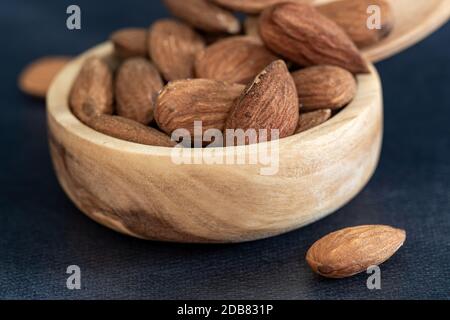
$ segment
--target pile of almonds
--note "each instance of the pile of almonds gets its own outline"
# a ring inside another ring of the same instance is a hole
[[[95,130],[120,139],[143,144],[170,147],[176,144],[169,136],[178,128],[188,129],[194,141],[194,121],[202,121],[204,131],[212,128],[221,130],[232,129],[278,130],[281,138],[305,131],[323,123],[353,100],[357,90],[356,74],[370,72],[358,48],[372,45],[389,34],[393,27],[393,16],[386,0],[343,0],[315,7],[305,0],[163,0],[171,13],[180,20],[165,19],[154,22],[149,28],[128,28],[117,31],[111,37],[116,54],[122,60],[116,71],[106,60],[92,56],[84,64],[73,86],[69,100],[71,109],[78,119]],[[382,11],[382,28],[371,30],[366,26],[368,5],[378,5]],[[239,19],[234,14],[235,10],[248,15],[242,27]],[[246,139],[245,144],[257,142]]]

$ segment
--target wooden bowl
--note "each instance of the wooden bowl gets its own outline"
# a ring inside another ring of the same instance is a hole
[[[47,98],[49,136],[51,155],[60,184],[79,209],[96,221],[117,231],[140,238],[168,241],[205,243],[240,242],[274,236],[307,225],[339,209],[356,195],[366,185],[376,168],[380,153],[382,137],[382,95],[380,81],[374,66],[370,66],[371,74],[358,76],[359,89],[353,102],[325,124],[300,134],[279,140],[279,171],[274,175],[261,175],[260,169],[268,166],[261,164],[211,164],[176,165],[172,160],[172,148],[146,146],[116,139],[97,132],[81,123],[69,110],[68,97],[72,84],[84,60],[90,55],[111,56],[113,51],[112,45],[108,43],[94,48],[68,65],[52,84]],[[255,145],[215,149],[218,154],[225,156],[232,154],[247,155],[260,152]]]

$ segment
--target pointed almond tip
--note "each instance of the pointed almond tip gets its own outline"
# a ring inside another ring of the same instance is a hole
[[[406,240],[406,230],[402,229],[396,229],[399,234],[399,235],[401,239],[401,243],[402,241],[401,245],[403,245]]]
[[[279,59],[277,60],[276,60],[271,63],[266,67],[266,71],[276,70],[277,69],[289,71],[288,70],[287,66],[284,60]]]

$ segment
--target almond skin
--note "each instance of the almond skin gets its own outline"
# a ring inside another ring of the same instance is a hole
[[[48,90],[54,78],[67,64],[72,59],[69,57],[62,57],[56,56],[54,57],[44,57],[33,62],[24,69],[19,77],[19,88],[25,93],[40,98],[45,98]]]
[[[91,57],[86,60],[81,69],[72,87],[69,99],[69,103],[72,111],[79,120],[87,124],[89,118],[101,114],[113,114],[113,78],[111,69],[105,61],[96,57]]]
[[[379,225],[365,225],[343,229],[332,233],[320,239],[308,250],[306,259],[313,271],[323,276],[331,278],[341,278],[348,277],[367,270],[367,268],[373,265],[380,265],[391,257],[403,244],[406,238],[405,231],[387,226]]]
[[[169,83],[159,95],[155,112],[155,119],[159,127],[165,132],[170,135],[174,130],[183,128],[189,130],[192,136],[194,135],[194,121],[202,121],[203,131],[210,129],[217,129],[222,131],[227,117],[234,102],[241,94],[246,87],[238,84],[231,84],[219,81],[203,79],[193,79],[191,80],[182,80]]]
[[[117,73],[115,85],[116,101],[116,111],[118,115],[138,122],[144,124],[150,123],[153,119],[153,112],[155,100],[158,93],[163,88],[163,83],[158,71],[149,61],[143,58],[130,58],[121,65]]]
[[[300,105],[304,111],[308,111],[320,109],[330,109],[335,110],[343,107],[353,100],[357,91],[357,84],[353,75],[346,70],[339,67],[331,66],[313,66],[297,71],[292,74],[298,92]]]
[[[165,19],[155,22],[151,27],[149,33],[149,50],[151,58],[157,66],[167,81],[190,78],[194,78],[194,65],[195,57],[199,51],[203,50],[205,46],[203,39],[192,28],[185,24],[174,20]]]
[[[254,129],[258,131],[257,141],[261,143],[260,129],[267,130],[267,141],[273,140],[270,130],[275,129],[279,130],[279,139],[291,135],[296,131],[299,117],[299,106],[297,93],[294,82],[283,60],[277,60],[264,69],[246,88],[241,96],[235,103],[226,123],[226,129],[241,129],[245,131],[249,129]],[[246,145],[252,142],[246,137]],[[227,140],[227,145],[235,144]]]
[[[259,34],[259,16],[248,16],[244,21],[244,30],[246,35],[254,38],[261,42],[263,42],[262,41]]]
[[[209,32],[216,32],[218,33],[223,32],[231,34],[237,34],[240,30],[240,24],[238,19],[228,11],[217,6],[208,0],[164,0],[165,5],[174,16],[179,18],[199,29]]]
[[[318,11],[338,24],[350,37],[358,47],[363,48],[375,44],[390,34],[395,24],[395,18],[390,4],[384,0],[340,0],[342,1],[333,2],[317,7]],[[367,10],[370,5],[376,5],[380,7],[381,13],[381,29],[369,29],[367,26],[367,21],[369,17]]]
[[[345,32],[335,23],[326,17],[320,14],[316,9],[309,5],[305,4],[290,2],[286,2],[267,9],[262,14],[260,20],[260,33],[261,37],[268,48],[288,59],[302,66],[309,66],[325,64],[339,66],[353,73],[365,73],[369,72],[367,65],[357,48]]]
[[[116,53],[120,57],[124,59],[132,57],[147,57],[148,53],[147,44],[147,29],[143,28],[125,28],[117,31],[112,34],[110,38],[114,45]]]
[[[210,46],[197,55],[195,66],[196,74],[198,78],[212,79],[236,83],[246,84],[252,80],[268,65],[278,58],[269,51],[258,41],[250,37],[232,37],[220,41]]]
[[[88,125],[93,129],[107,135],[123,140],[146,145],[168,147],[173,147],[175,144],[168,136],[154,128],[148,127],[132,120],[118,116],[114,116],[101,114],[90,118]]]
[[[320,125],[324,123],[330,119],[332,115],[332,111],[329,109],[321,109],[323,110],[319,110],[300,114],[298,125],[296,132],[297,134],[308,130]]]
[[[286,0],[211,0],[221,6],[228,9],[235,11],[242,12],[250,14],[257,14],[259,13],[268,7],[272,6],[279,3],[286,2]],[[307,3],[312,1],[309,0],[289,0],[292,1]]]

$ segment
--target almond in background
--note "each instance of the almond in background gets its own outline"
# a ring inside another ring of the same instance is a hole
[[[306,259],[313,271],[323,276],[331,278],[341,278],[348,277],[367,270],[367,268],[373,265],[380,265],[391,257],[403,244],[406,238],[406,234],[404,230],[393,228],[389,226],[377,225],[367,225],[347,228],[331,233],[314,243],[307,253]]]
[[[298,92],[299,100],[302,110],[307,111],[322,109],[330,109],[334,110],[342,108],[354,99],[357,91],[357,83],[354,76],[346,70],[339,67],[331,66],[313,66],[292,73],[293,78]]]
[[[325,64],[339,66],[353,73],[365,73],[369,72],[367,65],[358,49],[345,32],[336,23],[319,13],[314,7],[305,4],[290,2],[285,2],[266,9],[262,14],[260,20],[260,33],[261,37],[268,48],[288,59],[302,66],[309,66]]]
[[[273,139],[270,130],[275,129],[279,131],[279,139],[294,134],[298,124],[299,114],[299,108],[298,97],[294,82],[289,72],[285,63],[281,60],[277,60],[264,69],[246,88],[243,93],[235,103],[233,108],[228,117],[225,127],[227,129],[242,130],[253,129],[257,131],[257,138],[255,142],[260,142],[261,138],[259,134],[259,129],[266,130],[266,136],[264,140],[269,141]],[[245,144],[251,144],[253,141],[246,137]],[[234,141],[226,141],[227,145],[234,145]]]
[[[259,16],[247,16],[244,21],[244,30],[246,35],[254,38],[261,42],[263,42],[262,41],[259,34]]]
[[[163,75],[166,80],[171,81],[181,79],[194,78],[194,64],[196,55],[205,47],[202,37],[186,24],[174,20],[166,19],[155,22],[151,27],[148,35],[149,37],[148,44],[151,58]]]
[[[251,37],[231,37],[220,41],[208,47],[197,55],[195,64],[196,76],[199,78],[214,79],[234,83],[246,84],[252,80],[268,65],[278,58],[268,50],[257,40]]]
[[[180,80],[169,83],[162,91],[158,97],[155,113],[155,119],[159,127],[165,132],[170,135],[175,129],[185,129],[189,130],[192,136],[194,135],[194,121],[202,121],[203,132],[209,129],[214,129],[223,130],[226,119],[232,107],[234,102],[242,93],[246,86],[235,84],[231,84],[220,81],[204,79],[192,79],[190,80]]]
[[[231,34],[237,34],[240,30],[240,24],[238,19],[230,12],[216,5],[212,1],[206,0],[164,0],[165,5],[173,15],[187,22],[196,28],[206,31],[206,32],[219,33],[223,32]]]
[[[112,72],[109,66],[104,60],[97,57],[89,57],[84,63],[72,87],[69,98],[69,103],[72,111],[81,122],[88,123],[90,118],[100,114],[113,114],[113,77]]]
[[[70,57],[58,56],[43,57],[37,60],[28,65],[20,74],[18,82],[19,88],[25,93],[32,96],[40,98],[45,98],[48,90],[54,78],[67,64],[71,59]]]
[[[272,6],[279,3],[286,2],[286,0],[212,0],[212,1],[225,8],[235,11],[251,14],[257,14],[259,13],[268,7]],[[312,0],[288,0],[291,1],[297,2],[308,3]]]
[[[340,0],[342,1],[331,2],[317,7],[318,11],[338,24],[350,37],[358,47],[363,48],[375,44],[390,34],[394,27],[395,19],[393,11],[389,3],[384,0]],[[369,29],[367,26],[367,21],[370,15],[367,11],[369,7],[374,5],[379,6],[381,13],[381,29]]]
[[[163,86],[163,82],[157,69],[147,59],[141,58],[130,58],[123,63],[118,69],[115,82],[116,106],[116,111],[118,115],[138,122],[144,124],[150,123],[153,119],[153,112],[156,96]]]
[[[296,131],[297,134],[308,130],[318,126],[324,123],[330,119],[332,115],[332,111],[329,109],[321,109],[323,110],[319,110],[300,114],[298,125]]]
[[[117,31],[112,34],[110,38],[114,45],[116,53],[120,57],[125,59],[132,57],[147,57],[148,53],[147,46],[147,29],[143,28],[125,28]]]

